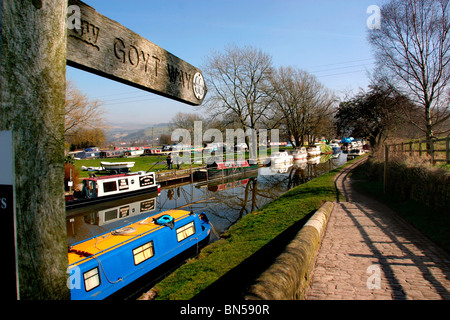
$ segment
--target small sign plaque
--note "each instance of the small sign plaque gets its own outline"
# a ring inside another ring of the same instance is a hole
[[[0,216],[5,226],[4,231],[5,246],[7,255],[4,259],[7,274],[4,275],[5,287],[5,292],[13,299],[19,299],[18,290],[16,242],[15,210],[14,197],[14,193],[13,150],[12,131],[0,131],[0,161]]]

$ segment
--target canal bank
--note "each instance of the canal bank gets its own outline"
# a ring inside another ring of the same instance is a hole
[[[196,258],[191,260],[155,286],[153,290],[156,294],[155,299],[161,300],[214,299],[242,299],[245,291],[256,279],[263,272],[270,267],[283,250],[295,237],[298,232],[308,220],[324,202],[329,201],[333,202],[337,200],[337,190],[334,183],[335,176],[341,172],[342,166],[308,182],[297,186],[261,208],[245,216],[227,231],[216,241],[205,248]]]

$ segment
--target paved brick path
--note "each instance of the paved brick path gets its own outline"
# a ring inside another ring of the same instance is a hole
[[[307,300],[445,300],[450,300],[450,256],[436,246],[427,238],[382,204],[352,190],[348,173],[353,168],[351,167],[338,176],[336,181],[338,188],[346,195],[348,202],[337,203],[330,217],[306,296]]]

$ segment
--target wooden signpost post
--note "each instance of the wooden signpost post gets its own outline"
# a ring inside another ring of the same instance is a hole
[[[65,299],[70,296],[66,285],[67,275],[67,241],[64,200],[64,116],[66,53],[66,21],[67,4],[60,0],[30,1],[0,0],[0,129],[7,138],[3,140],[5,147],[1,149],[2,159],[11,159],[13,166],[13,182],[1,198],[5,198],[6,208],[1,211],[5,229],[10,229],[2,235],[3,243],[15,243],[10,237],[15,231],[16,241],[14,256],[18,257],[16,275],[19,289],[16,298],[21,299]],[[9,254],[4,263],[9,266],[13,261]],[[16,289],[5,285],[6,292],[11,292]],[[7,206],[14,204],[14,209]]]
[[[80,10],[80,19],[77,27],[75,23],[68,29],[67,48],[67,64],[74,67],[157,94],[192,105],[201,105],[207,91],[201,71],[196,68],[116,22],[102,15],[89,6],[77,0],[70,0],[68,4]]]
[[[41,0],[0,0],[0,134],[3,158],[11,161],[9,180],[0,181],[0,207],[3,220],[7,223],[6,246],[14,247],[8,259],[9,272],[16,275],[15,279],[7,273],[9,284],[5,290],[15,291],[17,299],[65,299],[69,297],[67,266],[67,237],[64,195],[64,109],[66,64],[113,80],[192,105],[200,105],[206,96],[206,87],[201,71],[119,24],[103,16],[87,5],[79,1]],[[17,263],[13,262],[15,256]]]

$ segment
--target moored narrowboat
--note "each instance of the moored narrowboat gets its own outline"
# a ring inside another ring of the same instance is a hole
[[[66,197],[66,210],[69,210],[89,205],[95,204],[114,199],[127,197],[159,190],[160,186],[157,184],[155,174],[154,172],[142,172],[120,174],[97,177],[92,177],[84,179],[83,182],[82,190],[73,194],[73,195]]]
[[[292,155],[285,151],[281,151],[281,152],[272,153],[270,156],[270,158],[271,166],[278,165],[288,165],[292,163],[294,158],[293,157]]]
[[[348,153],[347,157],[348,159],[352,159],[365,154],[365,150],[361,149],[363,148],[360,148],[356,149],[351,149]]]
[[[206,169],[202,169],[197,171],[198,178],[202,179],[206,178],[210,179],[215,178],[222,176],[229,176],[248,173],[253,171],[258,170],[258,164],[251,165],[245,160],[236,161],[216,161],[211,164],[208,164]]]
[[[292,153],[293,159],[294,161],[306,159],[308,155],[307,151],[305,147],[303,147],[301,148],[296,150]]]
[[[203,212],[199,214],[183,210],[169,210],[150,216],[128,225],[94,237],[70,246],[68,251],[69,267],[69,278],[68,282],[72,300],[102,300],[115,293],[169,260],[176,257],[194,246],[201,245],[209,240],[211,228],[208,218]]]
[[[328,145],[332,148],[333,154],[337,154],[341,152],[341,148],[339,144],[337,143],[332,143]]]
[[[105,171],[111,171],[114,173],[118,173],[129,172],[129,171],[135,164],[135,162],[101,162],[101,166],[104,172]]]
[[[314,145],[316,146],[311,146],[307,149],[308,157],[316,157],[321,155],[321,149],[319,145]]]

